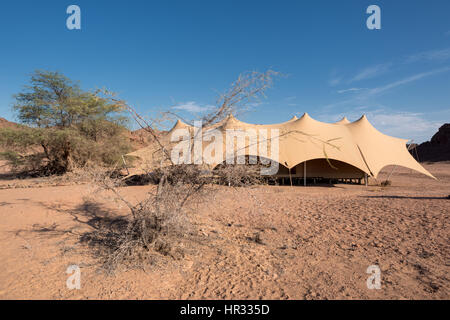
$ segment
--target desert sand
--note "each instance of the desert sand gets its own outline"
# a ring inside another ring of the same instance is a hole
[[[392,185],[387,187],[376,186],[372,179],[369,186],[343,184],[316,186],[264,186],[242,189],[217,185],[216,203],[191,208],[189,215],[199,233],[197,241],[187,248],[185,257],[178,260],[164,257],[155,265],[145,270],[121,270],[110,276],[103,272],[91,249],[80,240],[99,219],[123,215],[126,211],[100,196],[90,197],[93,188],[88,185],[45,184],[46,179],[13,180],[3,179],[0,183],[0,299],[450,299],[449,271],[450,259],[448,216],[450,210],[450,162],[423,165],[439,179],[436,181],[407,169],[396,168],[391,177]],[[81,269],[81,290],[70,290],[66,288],[67,266],[77,264]],[[366,281],[369,276],[366,272],[369,265],[378,265],[381,270],[381,289],[367,289]],[[131,186],[121,189],[122,193],[131,199],[141,199],[153,186]],[[391,170],[389,166],[379,176],[379,181],[385,179]],[[260,233],[260,243],[250,240],[256,233]]]

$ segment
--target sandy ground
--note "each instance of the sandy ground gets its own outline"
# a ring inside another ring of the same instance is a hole
[[[286,187],[267,186],[244,190],[218,186],[215,204],[192,208],[190,215],[200,233],[199,241],[183,259],[177,261],[164,257],[158,265],[145,270],[120,271],[113,275],[105,274],[92,254],[92,250],[79,240],[84,234],[92,230],[92,222],[105,217],[123,214],[124,210],[97,196],[94,205],[86,205],[85,200],[93,191],[88,185],[38,187],[43,181],[28,181],[0,180],[0,299],[446,299],[450,298],[449,271],[450,261],[448,217],[450,206],[450,163],[437,163],[424,166],[440,180],[435,181],[410,170],[397,168],[391,178],[393,185],[386,187],[339,184],[334,186]],[[66,286],[66,268],[73,263],[81,267],[81,290],[69,290]],[[381,290],[367,289],[366,281],[369,276],[366,272],[369,265],[378,265],[381,270]],[[134,186],[121,189],[124,195],[135,200],[142,198],[153,186]],[[262,244],[249,240],[255,233],[260,233]],[[391,171],[388,167],[380,176],[382,180]]]

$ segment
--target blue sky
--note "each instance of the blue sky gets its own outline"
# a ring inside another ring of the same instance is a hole
[[[20,91],[32,71],[38,69],[57,70],[80,82],[84,89],[105,87],[116,92],[144,114],[152,115],[156,111],[175,106],[190,116],[214,103],[218,92],[225,91],[240,72],[271,69],[285,73],[267,93],[267,98],[254,105],[253,110],[241,116],[241,120],[259,123],[277,123],[307,111],[313,118],[324,121],[334,121],[345,115],[352,121],[366,114],[375,127],[384,133],[421,142],[429,139],[439,126],[450,119],[450,0],[415,1],[407,0],[385,1],[374,0],[284,1],[229,0],[189,1],[86,1],[82,0],[34,1],[17,0],[0,3],[0,116],[14,121],[11,109],[14,94]],[[81,30],[67,30],[66,25],[66,7],[76,3],[81,9]],[[366,9],[371,3],[381,7],[381,30],[369,30],[366,26]]]

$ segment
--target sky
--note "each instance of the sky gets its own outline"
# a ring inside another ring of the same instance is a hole
[[[344,115],[353,122],[364,113],[377,129],[386,134],[419,142],[428,141],[442,124],[450,121],[450,0],[413,1],[347,0],[264,1],[260,0],[124,1],[83,0],[31,1],[16,0],[0,3],[0,117],[15,121],[15,116],[11,109],[14,102],[13,95],[21,91],[34,70],[41,69],[61,72],[73,80],[79,80],[83,89],[107,88],[117,93],[144,115],[152,116],[158,111],[170,108],[180,111],[183,117],[194,118],[216,102],[218,94],[225,91],[241,72],[272,69],[282,73],[263,99],[252,104],[249,111],[237,117],[244,121],[266,124],[282,122],[306,112],[315,119],[328,122],[338,121]],[[68,6],[75,4],[81,8],[81,30],[69,30],[66,25]],[[381,29],[368,30],[366,8],[377,4],[381,10]]]

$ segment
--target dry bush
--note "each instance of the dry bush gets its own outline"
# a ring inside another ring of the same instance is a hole
[[[134,204],[122,196],[119,188],[126,185],[121,178],[93,171],[91,180],[102,190],[110,192],[114,195],[114,200],[124,203],[130,213],[125,223],[107,225],[86,236],[84,240],[98,248],[98,252],[105,260],[105,266],[110,272],[121,266],[137,266],[144,267],[156,254],[178,258],[183,256],[181,249],[182,242],[195,234],[195,229],[189,219],[188,208],[194,204],[202,204],[214,196],[214,192],[218,188],[211,187],[214,177],[200,166],[192,165],[174,165],[168,151],[169,147],[162,142],[158,133],[149,123],[158,123],[158,119],[149,121],[145,119],[124,101],[116,99],[114,93],[104,92],[105,96],[109,96],[112,104],[120,106],[129,111],[140,127],[152,136],[162,159],[158,167],[150,167],[142,179],[156,183],[156,190],[148,193],[144,200]],[[272,76],[277,75],[272,70],[265,73],[252,72],[242,75],[232,85],[231,89],[219,97],[216,109],[202,118],[204,126],[212,126],[233,112],[242,108],[251,100],[259,97],[272,84]],[[245,186],[261,181],[257,167],[250,167],[243,165],[226,166],[215,171],[216,177],[236,186]]]
[[[191,203],[202,201],[210,193],[205,190],[207,180],[201,176],[201,171],[193,166],[172,166],[164,169],[155,190],[148,192],[145,199],[134,204],[121,195],[120,189],[124,184],[121,179],[111,178],[108,174],[92,172],[91,179],[98,188],[97,191],[108,191],[112,193],[112,200],[124,203],[130,215],[119,224],[106,225],[85,236],[83,240],[98,249],[97,254],[104,259],[104,265],[107,271],[113,271],[120,266],[145,268],[146,264],[151,263],[156,254],[171,257],[177,259],[183,256],[181,248],[183,241],[196,234],[188,217],[187,209]]]
[[[384,187],[391,186],[392,183],[391,180],[385,180],[381,182],[380,181],[380,186]]]
[[[237,187],[244,187],[257,185],[266,184],[269,178],[269,177],[261,175],[261,169],[268,166],[263,165],[259,162],[255,164],[249,164],[249,157],[245,157],[244,164],[238,164],[237,160],[235,160],[234,164],[229,164],[223,163],[217,166],[212,172],[214,178],[214,182],[225,185]]]

